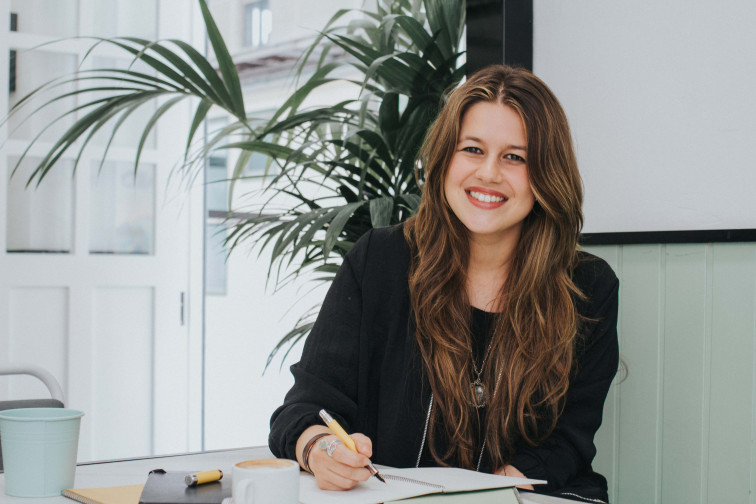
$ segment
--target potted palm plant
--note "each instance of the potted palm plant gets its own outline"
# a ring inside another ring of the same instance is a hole
[[[134,161],[135,170],[147,138],[157,122],[171,107],[191,98],[196,104],[179,171],[191,176],[204,167],[205,160],[215,149],[237,149],[241,152],[230,179],[232,185],[246,177],[243,167],[254,152],[266,155],[274,168],[266,180],[265,203],[254,209],[232,209],[236,215],[228,241],[232,249],[248,244],[271,250],[270,275],[282,271],[295,276],[305,271],[316,271],[319,280],[330,281],[350,246],[370,228],[395,225],[414,213],[420,200],[416,161],[419,147],[441,104],[444,92],[459,83],[465,74],[460,47],[465,21],[465,3],[458,0],[378,0],[374,10],[359,10],[357,19],[342,25],[349,11],[338,11],[301,57],[295,75],[303,82],[267,122],[259,124],[247,116],[239,74],[204,0],[198,0],[216,61],[212,61],[181,40],[153,41],[125,37],[97,40],[96,44],[109,44],[124,51],[151,71],[108,68],[81,71],[71,77],[48,82],[19,101],[8,114],[33,113],[67,96],[77,96],[81,104],[63,115],[76,117],[72,124],[55,142],[33,171],[28,184],[41,181],[67,151],[78,150],[77,158],[97,132],[107,130],[111,143],[123,123],[134,111],[159,98],[159,104],[143,126]],[[315,89],[338,80],[359,90],[358,97],[320,107],[303,108],[303,102]],[[308,333],[315,310],[308,310],[295,327],[278,342],[269,357],[268,364],[279,349],[290,346]],[[213,106],[223,110],[230,116],[230,124],[202,139],[197,132]],[[335,60],[326,56],[333,51],[342,51],[349,57]],[[35,109],[34,100],[52,91],[53,95]],[[356,77],[336,77],[346,65]],[[76,84],[74,91],[59,91],[62,84]],[[281,210],[278,203],[283,197],[288,204]]]

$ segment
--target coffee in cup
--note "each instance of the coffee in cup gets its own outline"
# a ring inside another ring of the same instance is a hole
[[[236,464],[233,469],[233,477],[232,492],[234,504],[264,504],[268,503],[287,504],[299,504],[299,466],[297,462],[285,459],[258,459],[245,461]]]

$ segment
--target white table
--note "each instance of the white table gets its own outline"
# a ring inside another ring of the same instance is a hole
[[[274,457],[267,447],[252,447],[190,454],[159,456],[123,460],[83,463],[77,466],[75,482],[74,486],[78,488],[87,488],[137,484],[144,483],[150,470],[161,468],[167,470],[196,470],[200,468],[219,468],[226,474],[230,474],[235,463],[245,460]],[[73,504],[73,501],[62,496],[34,499],[6,496],[5,491],[5,481],[4,474],[0,474],[0,504]],[[575,501],[528,493],[522,494],[523,504],[575,504]]]

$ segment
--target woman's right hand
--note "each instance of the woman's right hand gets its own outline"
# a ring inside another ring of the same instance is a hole
[[[330,434],[316,441],[310,452],[308,461],[310,469],[315,477],[318,487],[324,490],[347,490],[356,486],[358,482],[367,480],[372,476],[366,467],[370,462],[369,458],[372,454],[372,442],[367,436],[356,433],[350,435],[355,442],[358,453],[353,452],[340,441],[337,436]],[[319,426],[311,426],[303,432],[298,441],[297,446],[298,457],[300,457],[306,443],[316,435],[320,433],[330,433],[329,429]],[[320,445],[320,440],[324,440],[326,444],[337,442],[330,456]],[[300,459],[300,465],[304,468],[304,461]]]

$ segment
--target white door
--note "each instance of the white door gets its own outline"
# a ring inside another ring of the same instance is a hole
[[[192,122],[188,107],[167,116],[144,152],[136,179],[133,174],[134,136],[128,132],[111,149],[109,160],[98,175],[104,140],[95,140],[72,177],[72,156],[63,160],[37,190],[24,190],[25,173],[43,152],[35,150],[19,175],[11,179],[7,176],[30,139],[47,123],[44,117],[20,126],[0,154],[0,365],[29,362],[49,369],[62,384],[69,407],[84,410],[78,460],[83,461],[201,449],[201,397],[191,391],[201,391],[202,186],[189,189],[167,179],[181,152],[181,125]],[[0,83],[15,78],[15,91],[2,98],[1,110],[56,72],[63,73],[81,64],[81,46],[59,43],[39,51],[24,51],[40,42],[39,30],[51,30],[50,38],[72,35],[74,28],[47,20],[34,24],[35,16],[56,14],[28,8],[26,2],[10,2],[10,9],[18,14],[18,27],[32,27],[31,33],[1,33]],[[0,379],[0,399],[45,396],[45,388],[31,378]],[[99,13],[95,3],[66,1],[44,5],[65,5],[59,14],[78,19],[80,25],[97,22],[97,15],[112,16],[110,12]],[[153,21],[157,28],[158,10],[152,2],[141,6],[138,19],[128,19],[129,3],[117,1],[122,22],[135,26]],[[8,49],[17,49],[15,77],[8,74]],[[49,143],[62,128],[54,129],[42,140]],[[4,139],[17,124],[12,122],[0,133]],[[156,12],[144,14],[145,5],[152,5]],[[71,101],[59,104],[64,109],[73,105]],[[181,21],[163,17],[162,23]]]

